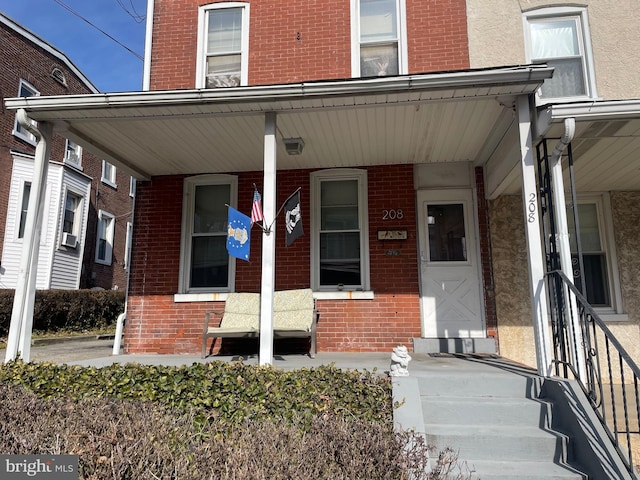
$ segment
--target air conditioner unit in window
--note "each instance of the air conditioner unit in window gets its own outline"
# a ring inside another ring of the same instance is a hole
[[[73,248],[75,248],[77,244],[77,238],[76,236],[66,232],[63,232],[62,237],[62,245]]]

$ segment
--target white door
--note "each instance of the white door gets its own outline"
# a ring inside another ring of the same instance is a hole
[[[420,263],[420,281],[422,324],[423,336],[427,338],[481,338],[485,337],[483,308],[480,295],[481,287],[476,240],[472,189],[450,189],[448,190],[427,190],[416,193],[418,199]]]

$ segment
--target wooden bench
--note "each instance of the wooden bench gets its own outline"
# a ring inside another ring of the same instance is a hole
[[[206,312],[202,341],[202,358],[206,357],[207,344],[208,338],[254,338],[259,337],[260,327],[260,293],[229,293],[223,311]],[[311,343],[309,355],[313,359],[317,353],[316,328],[319,315],[315,307],[312,289],[297,289],[293,290],[276,291],[274,295],[274,338],[309,338]],[[218,327],[209,326],[214,316],[220,318]]]

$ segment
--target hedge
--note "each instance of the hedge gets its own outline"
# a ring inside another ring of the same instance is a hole
[[[33,328],[34,332],[51,333],[65,332],[69,333],[108,328],[116,323],[118,315],[124,312],[125,295],[123,291],[105,290],[37,290],[35,299]],[[9,329],[13,304],[14,290],[0,290],[0,337],[7,337]]]

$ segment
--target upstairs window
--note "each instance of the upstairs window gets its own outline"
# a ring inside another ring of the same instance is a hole
[[[74,248],[77,246],[78,240],[80,233],[80,226],[82,213],[82,205],[83,199],[81,195],[70,191],[67,191],[65,195],[65,200],[63,217],[62,222],[62,228],[61,245],[65,247]]]
[[[66,138],[64,161],[76,167],[80,167],[81,164],[82,148],[77,144]]]
[[[591,98],[596,96],[594,75],[587,18],[585,9],[561,7],[536,10],[525,14],[525,24],[527,53],[528,59],[531,63],[545,63],[554,68],[554,73],[552,78],[545,81],[539,92],[539,97],[544,100],[559,99]]]
[[[101,180],[102,182],[115,188],[116,186],[116,167],[103,159],[102,164],[102,175]]]
[[[249,4],[237,2],[224,2],[200,7],[199,14],[198,58],[196,88],[212,88],[240,86],[248,83]]]
[[[352,69],[354,77],[392,76],[407,73],[406,31],[405,24],[405,0],[353,0],[352,9],[352,17],[357,20],[352,22]]]
[[[35,136],[25,129],[19,122],[17,116],[16,116],[14,124],[13,135],[22,139],[31,144],[35,145],[36,141]],[[26,81],[21,79],[19,86],[18,97],[24,97],[39,96],[40,92],[34,87]]]

